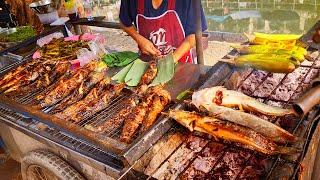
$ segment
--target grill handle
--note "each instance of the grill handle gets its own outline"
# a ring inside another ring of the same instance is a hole
[[[297,115],[306,115],[312,108],[320,103],[320,78],[318,78],[314,80],[312,84],[312,88],[300,98],[295,103],[293,106],[294,110],[299,114]]]

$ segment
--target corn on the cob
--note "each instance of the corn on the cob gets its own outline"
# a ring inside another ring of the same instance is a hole
[[[243,55],[235,58],[234,60],[236,65],[242,67],[247,66],[263,70],[270,72],[279,73],[289,73],[294,71],[296,66],[292,63],[291,56],[286,55],[268,54],[250,54],[248,55]]]
[[[248,46],[242,46],[237,48],[237,51],[241,53],[242,54],[275,54],[282,55],[280,54],[286,55],[290,55],[295,59],[301,62],[303,62],[307,53],[306,49],[303,48],[298,46],[294,46],[293,48],[286,47],[284,48],[280,48],[268,45],[252,45]]]
[[[299,39],[302,35],[292,34],[269,34],[254,32],[255,37],[258,38],[266,39],[272,41],[288,41],[295,40]]]

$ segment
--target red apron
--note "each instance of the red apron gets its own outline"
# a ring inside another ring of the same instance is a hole
[[[138,11],[136,19],[137,29],[140,35],[152,41],[155,46],[161,53],[161,55],[166,55],[175,50],[181,45],[185,38],[185,33],[179,17],[175,10],[175,0],[168,0],[168,4],[167,11],[161,15],[156,17],[145,17],[144,12],[145,0],[138,0],[138,7],[137,11]],[[188,51],[178,62],[183,62],[194,63],[191,55],[191,51]]]

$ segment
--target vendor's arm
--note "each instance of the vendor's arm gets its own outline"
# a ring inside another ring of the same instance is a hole
[[[192,48],[195,46],[195,34],[192,34],[188,35],[180,46],[174,51],[173,56],[175,62],[178,62],[184,55],[186,53]]]
[[[135,40],[138,45],[140,49],[142,54],[146,54],[147,55],[156,57],[161,55],[161,52],[155,47],[151,41],[145,38],[138,33],[133,25],[129,26],[127,26],[122,23],[121,22],[121,26],[124,31]]]

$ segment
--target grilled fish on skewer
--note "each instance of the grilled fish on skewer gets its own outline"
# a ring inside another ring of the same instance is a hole
[[[254,115],[224,107],[222,106],[218,106],[214,104],[209,105],[201,106],[198,108],[202,111],[209,111],[209,114],[213,117],[214,117],[232,122],[252,129],[276,142],[284,143],[288,142],[292,142],[296,140],[296,139],[292,134],[278,126],[266,120],[260,118]]]
[[[125,84],[116,84],[118,85],[113,85],[107,86],[107,89],[103,93],[102,95],[98,97],[97,101],[95,101],[93,106],[90,105],[92,104],[87,104],[85,111],[80,111],[74,116],[72,116],[72,120],[76,122],[78,122],[88,117],[90,117],[98,112],[99,112],[106,108],[113,99],[120,95],[121,92],[125,86]]]
[[[204,89],[194,93],[192,97],[192,102],[198,107],[201,105],[205,106],[206,105],[214,104],[227,107],[237,107],[241,110],[245,109],[246,110],[254,112],[258,112],[266,115],[279,116],[291,115],[295,115],[295,112],[291,109],[284,109],[277,107],[270,106],[260,102],[255,99],[244,94],[240,92],[229,90],[221,86],[216,86],[218,87],[208,88]]]
[[[92,72],[86,80],[82,82],[78,89],[73,92],[73,93],[63,100],[55,107],[49,112],[54,114],[58,112],[62,111],[68,107],[69,106],[77,102],[82,99],[85,95],[87,95],[94,85],[102,80],[105,76],[105,72],[98,73],[94,72]]]
[[[171,97],[169,93],[165,90],[159,87],[156,87],[152,89],[152,91],[154,94],[154,96],[152,104],[148,111],[147,115],[142,124],[141,131],[142,132],[146,131],[147,130],[153,125],[156,120],[158,116],[165,108],[171,100]]]
[[[99,83],[94,86],[94,87],[84,99],[70,106],[63,111],[55,114],[55,116],[56,116],[62,119],[69,120],[79,112],[82,111],[84,112],[88,104],[94,104],[94,101],[97,101],[99,97],[107,87],[109,82],[104,81],[106,80],[101,80]],[[110,84],[109,86],[111,86]]]
[[[46,107],[51,106],[57,103],[62,100],[75,90],[82,82],[97,66],[97,62],[91,62],[79,70],[68,80],[58,86],[49,93],[40,104],[42,108],[43,107]]]
[[[169,113],[169,117],[174,119],[181,124],[186,127],[191,131],[195,130],[201,132],[209,134],[217,138],[233,142],[240,143],[247,148],[266,154],[270,155],[281,154],[285,154],[296,153],[297,151],[296,149],[292,148],[281,147],[277,145],[272,141],[258,133],[248,128],[236,125],[232,123],[226,121],[222,121],[211,117],[203,117],[195,113],[183,111],[175,110],[171,110]]]
[[[149,85],[156,76],[157,74],[158,69],[157,68],[157,63],[155,61],[151,61],[149,64],[149,68],[146,71],[142,77],[140,83],[138,84],[143,85]]]

